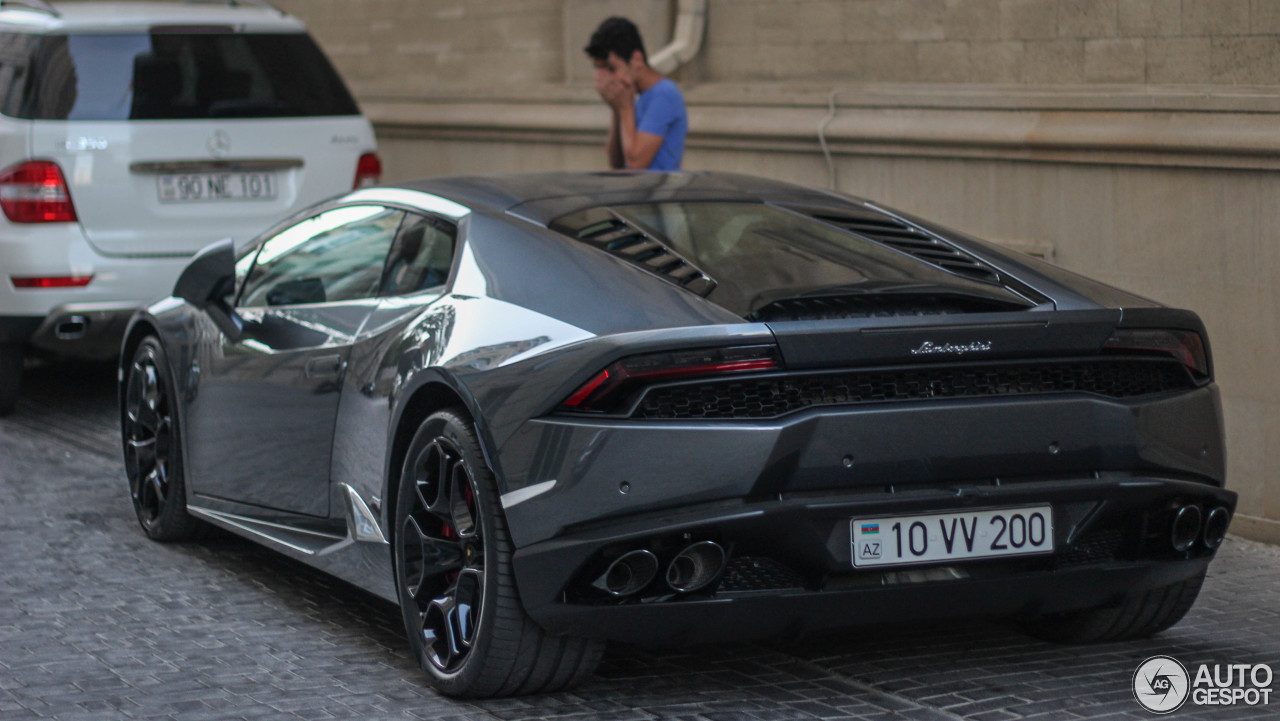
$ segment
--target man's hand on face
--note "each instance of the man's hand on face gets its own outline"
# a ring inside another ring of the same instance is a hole
[[[631,106],[634,102],[635,88],[633,81],[625,72],[625,64],[621,70],[598,63],[596,67],[595,78],[595,86],[602,99],[615,110],[621,110]]]

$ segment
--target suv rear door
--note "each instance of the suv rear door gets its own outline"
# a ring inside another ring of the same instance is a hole
[[[247,240],[280,217],[324,198],[351,189],[360,155],[374,149],[373,133],[331,65],[308,35],[302,32],[235,32],[231,27],[153,27],[150,32],[53,34],[44,36],[34,54],[29,84],[17,110],[32,121],[32,157],[55,160],[63,168],[75,208],[89,241],[104,255],[186,255],[224,236]]]

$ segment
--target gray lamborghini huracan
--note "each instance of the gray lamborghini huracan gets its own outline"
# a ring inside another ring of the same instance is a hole
[[[154,540],[189,539],[208,523],[251,538],[400,604],[410,643],[433,685],[448,695],[497,696],[564,689],[592,675],[606,639],[666,643],[770,637],[852,625],[958,615],[1004,616],[1042,639],[1082,643],[1148,636],[1174,624],[1190,609],[1236,505],[1225,479],[1221,413],[1204,326],[1193,312],[1172,309],[871,202],[753,177],[711,173],[565,173],[433,179],[352,192],[288,220],[237,252],[226,241],[198,254],[168,297],[137,313],[123,343],[120,392],[125,466],[141,528]]]

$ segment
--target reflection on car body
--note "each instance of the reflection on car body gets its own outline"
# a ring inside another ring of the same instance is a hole
[[[1175,624],[1191,606],[1236,505],[1225,478],[1220,406],[1205,329],[1195,313],[1169,308],[870,202],[746,176],[709,173],[561,173],[489,178],[443,178],[354,192],[287,221],[236,255],[229,244],[214,245],[191,262],[170,298],[134,316],[122,355],[122,426],[131,494],[144,531],[157,540],[187,538],[205,521],[251,538],[401,604],[411,645],[432,683],[446,694],[492,696],[564,689],[590,676],[606,639],[681,643],[796,634],[856,624],[973,614],[1005,616],[1043,639],[1079,642],[1145,637]]]

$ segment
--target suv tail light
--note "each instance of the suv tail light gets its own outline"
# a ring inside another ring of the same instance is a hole
[[[63,174],[56,163],[48,161],[29,161],[7,169],[0,174],[0,208],[11,222],[21,223],[75,222],[77,218]]]
[[[1117,329],[1103,345],[1103,351],[1136,352],[1162,354],[1174,357],[1190,370],[1197,380],[1207,379],[1210,375],[1208,356],[1204,342],[1198,333],[1185,330],[1153,329]]]
[[[382,166],[379,156],[375,153],[365,153],[358,160],[353,189],[359,189],[379,184],[382,172]]]
[[[584,383],[560,405],[561,410],[587,412],[606,412],[614,410],[633,395],[635,391],[648,384],[673,380],[778,369],[782,367],[775,346],[747,346],[666,352],[634,356],[617,361]]]

